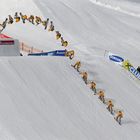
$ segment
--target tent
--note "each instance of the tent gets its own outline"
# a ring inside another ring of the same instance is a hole
[[[0,56],[20,56],[19,41],[20,40],[14,39],[6,35],[2,34],[0,34]]]

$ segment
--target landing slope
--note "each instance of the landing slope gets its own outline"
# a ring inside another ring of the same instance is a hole
[[[102,139],[104,136],[104,139],[109,139],[113,134],[115,139],[117,140],[117,135],[125,135],[121,132],[117,132],[120,126],[115,122],[104,108],[104,107],[86,86],[82,80],[77,72],[68,64],[69,60],[61,58],[26,58],[20,57],[18,58],[1,58],[0,61],[1,68],[0,71],[1,75],[0,86],[1,95],[0,93],[0,121],[1,131],[0,129],[1,136],[0,138],[5,140],[9,139],[13,140],[24,139],[31,140],[29,139],[40,140],[50,139],[52,140],[63,139],[72,140],[79,139],[83,140],[88,139],[92,139],[94,138],[98,140]],[[111,134],[105,135],[108,131],[108,129],[113,130]],[[103,129],[106,131],[100,131],[101,135],[98,135],[98,132]],[[109,126],[104,125],[105,121]]]

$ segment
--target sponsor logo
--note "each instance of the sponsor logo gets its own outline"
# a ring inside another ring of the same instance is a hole
[[[109,59],[115,62],[123,62],[124,60],[122,57],[114,55],[109,55]]]
[[[135,68],[131,66],[129,69],[129,70],[134,76],[140,80],[140,74]]]

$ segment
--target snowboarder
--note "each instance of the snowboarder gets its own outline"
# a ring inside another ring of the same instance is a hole
[[[56,31],[56,39],[58,40],[61,36],[60,32],[58,31]]]
[[[28,19],[28,21],[32,23],[33,25],[34,23],[34,17],[35,16],[31,15],[30,16]]]
[[[64,40],[62,36],[61,38],[61,44],[65,43],[64,42]]]
[[[8,15],[9,19],[8,24],[12,24],[14,21],[13,17],[10,15]]]
[[[74,50],[70,50],[72,51],[66,51],[65,56],[69,57],[71,59],[75,58],[74,57]]]
[[[18,18],[18,12],[16,12],[14,16],[15,20],[17,16]]]
[[[52,21],[51,20],[50,25],[48,31],[54,31],[54,26]]]
[[[2,28],[0,31],[0,33],[5,29],[8,21],[8,18],[6,18],[4,22],[1,24],[0,24]]]
[[[61,38],[61,42],[62,46],[67,47],[68,43],[66,40],[65,42],[62,36]]]
[[[110,113],[113,114],[113,108],[114,106],[111,100],[110,101],[109,99],[107,108]]]
[[[67,47],[68,45],[68,41],[64,41],[64,44],[63,42],[62,46]]]
[[[19,17],[17,12],[16,11],[14,18],[16,21],[17,22],[21,21],[20,20],[20,17]]]
[[[138,66],[137,71],[140,72],[140,66]]]
[[[23,15],[20,11],[20,13],[21,18],[23,22],[24,24],[26,19],[27,21],[27,15]]]
[[[49,22],[49,18],[46,19],[48,20],[43,21],[42,24],[45,28],[43,29],[46,30]]]
[[[79,73],[79,70],[81,66],[81,62],[79,61],[77,61],[74,65],[70,65],[73,66]]]
[[[105,102],[104,93],[101,89],[101,91],[99,91],[98,96],[100,97],[98,97],[104,104]]]
[[[40,25],[38,24],[42,23],[42,21],[40,17],[36,16],[35,19],[36,25]]]
[[[85,83],[86,85],[87,83],[87,79],[88,75],[87,72],[82,72],[79,74],[81,74],[83,79]]]
[[[90,89],[94,92],[95,95],[96,93],[96,83],[92,81],[88,84],[90,85]]]
[[[117,116],[116,115],[115,119],[121,126],[121,118],[123,118],[123,115],[122,111],[118,111]]]

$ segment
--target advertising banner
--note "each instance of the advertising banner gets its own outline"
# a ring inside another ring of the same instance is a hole
[[[122,64],[124,60],[123,58],[116,54],[114,54],[110,52],[106,52],[107,54],[106,55],[109,60],[112,61],[117,64],[122,65]]]
[[[40,53],[36,53],[28,54],[28,56],[65,56],[66,50],[54,50],[56,51],[44,52]]]

